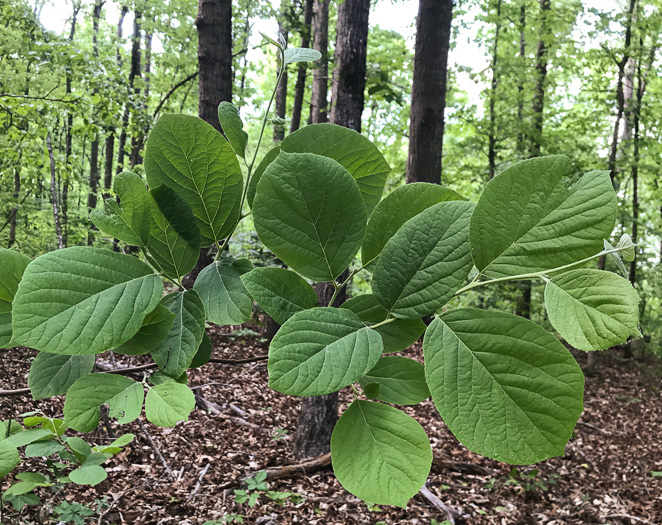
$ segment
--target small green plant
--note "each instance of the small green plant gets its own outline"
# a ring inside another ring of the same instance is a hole
[[[245,478],[244,480],[247,486],[247,490],[234,490],[236,504],[247,504],[253,508],[258,502],[261,495],[263,495],[280,506],[284,506],[288,501],[296,505],[305,501],[305,497],[299,494],[291,492],[271,491],[266,481],[266,472],[260,471],[252,478]]]
[[[85,525],[87,519],[99,514],[103,509],[108,508],[108,504],[105,501],[95,500],[96,509],[83,505],[77,502],[71,503],[64,501],[53,508],[53,514],[56,521],[67,523],[73,523],[76,525]]]
[[[277,427],[273,430],[272,441],[278,441],[286,438],[288,434],[288,430],[283,428]]]
[[[218,520],[213,520],[204,522],[203,525],[219,525],[231,523],[244,523],[244,515],[239,514],[235,513],[227,513]]]

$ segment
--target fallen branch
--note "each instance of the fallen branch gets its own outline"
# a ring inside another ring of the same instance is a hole
[[[594,425],[580,420],[580,421],[577,422],[578,425],[582,425],[597,431],[605,435],[612,435],[612,433]]]
[[[268,359],[268,355],[262,355],[264,356],[259,356],[251,358],[241,359],[230,359],[212,358],[208,361],[211,363],[230,364],[242,364],[256,362],[266,360]]]
[[[420,490],[420,494],[426,498],[433,506],[442,512],[446,515],[448,521],[450,521],[452,525],[455,525],[455,517],[460,515],[460,513],[452,509],[443,503],[437,496],[430,492],[425,483]]]
[[[187,502],[193,500],[195,496],[200,489],[201,488],[202,480],[206,474],[210,466],[210,463],[206,463],[208,464],[202,469],[195,487],[191,493],[187,498]]]
[[[462,462],[457,462],[440,458],[435,456],[433,459],[433,465],[437,466],[443,469],[462,472],[469,474],[485,476],[492,475],[494,471],[481,466],[470,463]]]
[[[173,477],[173,473],[171,469],[160,450],[150,435],[141,419],[136,420],[143,434],[147,440],[162,464],[166,473],[169,477]]]
[[[331,464],[331,454],[329,453],[304,461],[300,463],[270,468],[261,470],[266,473],[266,481],[270,481],[278,479],[294,477],[300,475],[308,475],[308,474],[324,468]]]

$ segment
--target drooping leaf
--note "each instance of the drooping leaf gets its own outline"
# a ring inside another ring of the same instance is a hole
[[[11,313],[0,313],[0,349],[6,348],[10,346],[12,337],[12,330],[11,326],[12,320]]]
[[[28,383],[33,399],[38,400],[57,395],[65,394],[70,386],[79,378],[92,372],[95,361],[94,355],[61,355],[39,352],[30,367],[30,371],[28,375]]]
[[[382,306],[396,317],[419,318],[432,313],[448,302],[465,281],[472,267],[468,238],[470,219],[474,204],[463,201],[451,201],[433,205],[406,222],[386,244],[379,259],[373,275],[373,293]]]
[[[619,252],[623,258],[623,260],[627,262],[631,262],[635,260],[635,246],[630,235],[626,233],[622,235],[617,244],[617,246],[621,251]]]
[[[426,326],[421,319],[397,319],[389,323],[378,327],[374,329],[380,334],[383,342],[383,353],[397,352],[405,349],[418,340],[425,330]],[[345,302],[341,307],[352,311],[358,315],[364,323],[375,324],[382,322],[387,318],[388,312],[372,294],[363,294],[354,297]]]
[[[327,123],[308,125],[287,136],[279,145],[281,151],[291,153],[311,153],[330,158],[341,164],[352,176],[358,184],[366,209],[368,216],[380,200],[387,177],[391,169],[376,146],[368,139],[355,131],[345,127]],[[249,186],[248,199],[252,207],[251,193],[254,193],[261,176],[270,163],[278,156],[278,152],[273,149],[263,160],[251,179],[252,191]]]
[[[26,267],[30,262],[29,258],[13,250],[0,248],[0,267],[2,270],[0,273],[0,314],[11,313],[11,305]]]
[[[203,247],[223,239],[234,227],[239,217],[243,180],[239,164],[230,144],[211,125],[196,117],[180,114],[166,114],[159,119],[150,133],[145,152],[145,167],[148,183],[152,188],[164,184],[178,193],[191,207],[198,221]]]
[[[412,183],[397,188],[377,204],[368,224],[363,241],[361,255],[363,265],[374,269],[378,257],[387,242],[405,222],[431,206],[440,202],[462,200],[467,200],[451,189],[436,184],[424,183]]]
[[[162,294],[163,284],[147,265],[134,257],[113,252],[109,250],[87,247],[73,247],[47,253],[32,261],[26,269],[13,302],[12,325],[14,342],[47,352],[68,355],[93,354],[117,347],[132,337],[139,329],[146,314],[155,308]]]
[[[284,59],[285,65],[298,62],[312,62],[320,59],[322,55],[318,50],[307,48],[287,48],[284,52]]]
[[[479,454],[512,464],[530,464],[563,454],[565,446],[581,413],[584,379],[581,370],[568,350],[551,334],[528,319],[500,312],[466,308],[447,311],[428,326],[423,343],[426,379],[437,409],[453,434],[469,449]]]
[[[96,373],[86,375],[78,379],[69,389],[66,396],[64,408],[64,424],[69,428],[82,432],[90,432],[96,428],[99,421],[100,405],[108,404],[111,417],[117,417],[120,424],[129,423],[138,417],[142,408],[143,396],[142,384],[120,375]]]
[[[607,171],[593,171],[586,174],[571,188],[567,187],[567,178],[572,172],[571,162],[566,156],[558,155],[522,161],[503,171],[487,184],[477,204],[471,220],[470,239],[474,262],[479,271],[491,277],[511,276],[554,268],[575,262],[598,253],[602,247],[602,240],[611,234],[617,211],[616,196]]]
[[[189,290],[182,292],[173,292],[162,299],[161,304],[175,314],[172,326],[164,341],[156,350],[152,351],[152,357],[159,366],[162,372],[176,378],[186,371],[191,363],[203,338],[205,322],[205,309],[197,291],[193,290]]]
[[[176,191],[165,185],[160,185],[149,192],[160,211],[178,235],[184,239],[188,244],[196,248],[200,247],[200,231],[191,207]]]
[[[45,438],[50,439],[54,439],[56,436],[50,429],[41,427],[43,428],[35,428],[23,431],[12,435],[3,441],[9,443],[15,447],[20,447],[25,446]]]
[[[204,365],[208,362],[212,355],[213,347],[211,340],[208,334],[205,332],[201,343],[189,367],[190,368],[196,368],[200,367]]]
[[[313,288],[302,278],[292,271],[280,268],[257,268],[243,275],[241,279],[248,292],[263,310],[279,324],[283,324],[293,315],[297,312],[318,306],[318,298]]]
[[[145,246],[149,239],[149,220],[150,210],[146,186],[143,180],[133,172],[125,171],[116,176],[113,185],[113,189],[120,199],[120,204],[113,198],[107,199],[104,203],[104,209],[95,209],[90,212],[90,220],[102,231],[127,243],[138,246]]]
[[[550,321],[559,334],[572,346],[585,351],[605,349],[617,344],[626,342],[630,335],[638,336],[639,296],[629,281],[611,272],[589,269],[577,269],[556,276],[546,283],[544,298]]]
[[[218,325],[239,325],[249,320],[251,314],[253,302],[241,279],[241,275],[252,270],[252,263],[246,259],[236,260],[230,257],[222,257],[202,270],[195,281],[194,288],[199,294],[205,309],[207,320]]]
[[[10,473],[20,462],[20,457],[17,448],[5,440],[0,441],[0,479],[2,479]]]
[[[383,348],[381,338],[377,332],[365,326],[357,315],[345,309],[325,307],[298,312],[285,322],[271,342],[268,361],[269,387],[281,393],[303,396],[320,395],[334,392],[356,381],[373,367],[381,355]]]
[[[228,101],[222,101],[218,107],[218,115],[220,124],[229,143],[237,156],[245,158],[245,151],[248,135],[243,129],[243,123],[236,107]]]
[[[616,249],[609,242],[607,239],[604,239],[604,249],[611,252],[606,256],[611,260],[612,260],[623,277],[627,279],[629,277],[629,273],[624,264],[623,260],[618,252],[610,251]]]
[[[397,356],[381,357],[374,368],[359,380],[361,386],[376,383],[380,385],[380,391],[376,398],[387,403],[403,405],[415,405],[428,398],[430,394],[425,378],[424,366],[413,359]]]
[[[278,158],[271,163],[260,180],[254,202],[253,215],[256,230],[262,242],[277,256],[300,274],[319,282],[330,281],[342,273],[352,261],[359,248],[366,226],[366,213],[356,181],[351,176],[343,167],[332,159],[312,154],[293,154],[281,152]]]
[[[338,421],[331,437],[331,454],[334,473],[344,488],[361,499],[372,503],[405,507],[408,501],[421,489],[430,471],[432,460],[432,451],[425,431],[413,418],[390,406],[372,402],[358,400],[353,402]]]
[[[178,421],[187,421],[189,415],[195,407],[195,397],[192,391],[185,385],[173,382],[157,385],[150,389],[146,397],[145,406],[145,411],[147,419],[155,425],[163,427],[174,427]]]
[[[170,332],[176,315],[166,307],[159,303],[155,309],[146,316],[140,329],[133,337],[120,346],[114,349],[114,352],[126,355],[142,355],[154,351],[160,347]]]
[[[107,478],[107,473],[103,467],[96,465],[84,465],[74,470],[69,473],[69,479],[74,483],[81,485],[88,485],[93,486],[103,481]]]

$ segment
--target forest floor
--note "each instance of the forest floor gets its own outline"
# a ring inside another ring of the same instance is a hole
[[[243,516],[243,523],[270,524],[436,524],[447,517],[419,494],[404,509],[370,506],[344,491],[328,466],[301,476],[268,481],[270,495],[260,490],[256,506],[236,502],[234,489],[245,489],[240,480],[261,470],[296,463],[291,451],[300,400],[267,389],[266,361],[240,365],[211,364],[189,373],[189,383],[206,402],[208,410],[196,409],[188,421],[172,429],[159,429],[148,423],[143,424],[173,474],[169,477],[159,456],[137,423],[114,428],[120,434],[132,432],[137,436],[127,449],[108,463],[109,478],[94,488],[71,486],[52,496],[47,489],[39,489],[44,505],[24,510],[20,516],[11,509],[5,509],[5,525],[58,523],[50,511],[64,499],[95,507],[94,500],[105,496],[109,506],[84,523],[201,525],[208,520],[227,520],[234,514]],[[601,355],[599,376],[586,379],[585,410],[563,457],[518,469],[468,452],[447,429],[429,400],[406,410],[423,425],[431,439],[435,460],[427,485],[430,491],[457,513],[456,524],[662,524],[662,476],[662,437],[662,374],[659,359],[644,355],[625,361],[616,351]],[[240,359],[267,354],[267,343],[249,328],[232,331],[228,328],[211,330],[215,358]],[[2,353],[0,375],[0,389],[26,387],[31,351],[19,348]],[[63,398],[35,402],[28,396],[0,399],[0,419],[37,408],[49,415],[61,414]],[[138,365],[148,361],[118,355],[120,365]],[[107,443],[108,435],[98,430],[89,440]],[[341,392],[341,405],[345,406],[351,395]],[[584,366],[586,354],[577,352],[577,361]],[[419,345],[407,354],[421,357]]]

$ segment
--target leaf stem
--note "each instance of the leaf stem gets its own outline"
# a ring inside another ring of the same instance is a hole
[[[370,326],[369,328],[373,329],[377,328],[386,324],[388,324],[396,320],[396,318],[392,317],[385,319],[385,320]]]
[[[357,274],[363,267],[360,267],[350,272],[346,280],[339,284],[334,281],[332,281],[335,289],[333,294],[329,302],[329,306],[332,306],[335,300],[342,289],[349,283],[353,276]]]

